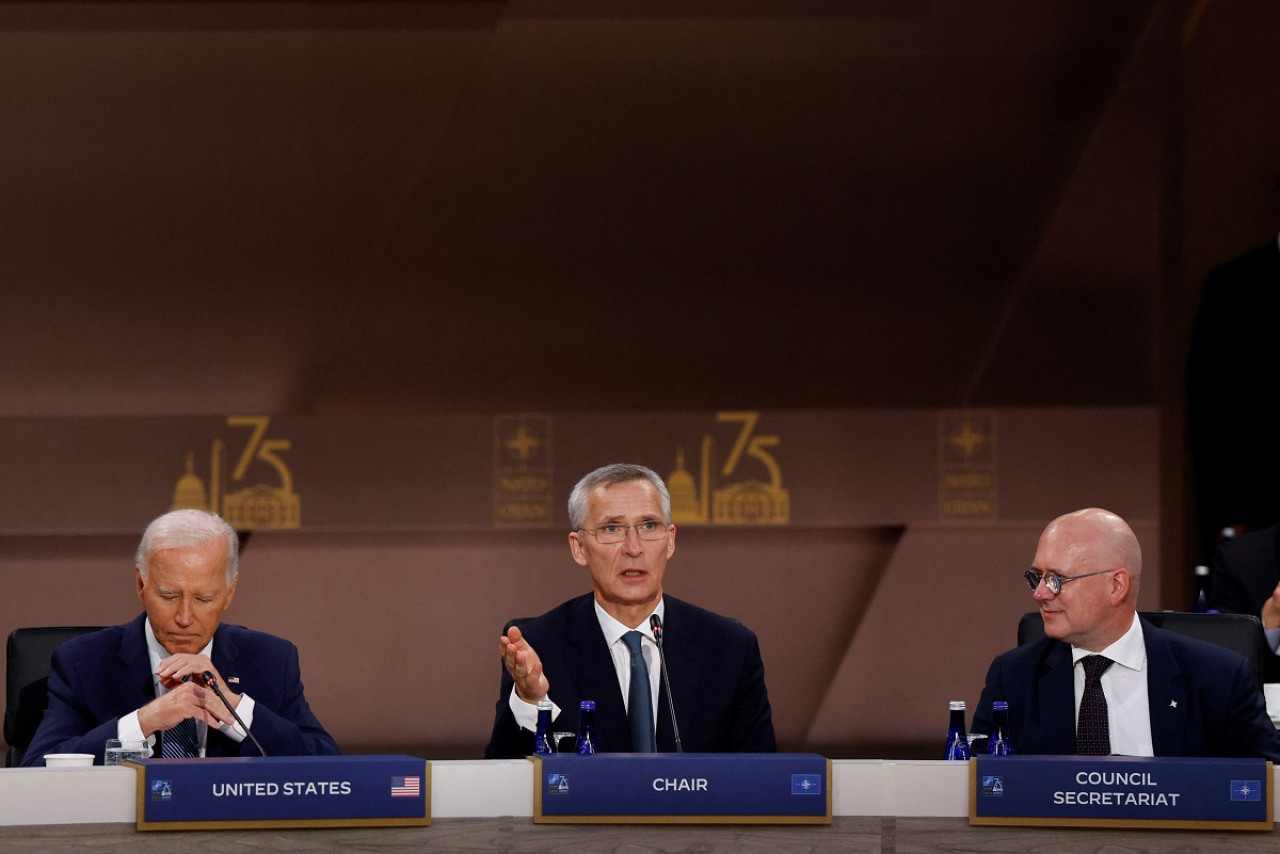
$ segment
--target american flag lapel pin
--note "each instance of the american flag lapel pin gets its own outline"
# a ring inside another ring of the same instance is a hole
[[[239,684],[239,677],[232,676],[234,677],[227,677],[225,681],[229,684]]]

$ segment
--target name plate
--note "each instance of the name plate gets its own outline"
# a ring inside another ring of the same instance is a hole
[[[170,830],[245,827],[323,827],[429,825],[430,768],[424,759],[402,755],[331,756],[181,759],[151,759],[128,763],[138,770],[137,829],[142,830]]]
[[[831,823],[830,760],[815,754],[618,754],[534,756],[534,823],[800,823],[827,824]]]
[[[1075,756],[984,756],[971,759],[970,825],[1126,826],[1152,828],[1215,828],[1268,831],[1273,830],[1272,763],[1261,759],[1089,757]]]

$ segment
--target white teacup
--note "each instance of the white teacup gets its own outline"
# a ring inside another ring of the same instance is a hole
[[[71,753],[57,753],[55,754],[45,754],[44,756],[46,767],[63,767],[92,766],[95,758],[93,754]]]

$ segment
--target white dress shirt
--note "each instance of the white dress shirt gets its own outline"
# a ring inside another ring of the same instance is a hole
[[[621,637],[631,629],[610,616],[596,600],[594,606],[601,630],[609,647],[625,706],[629,701],[630,677],[630,651]],[[661,674],[660,660],[648,617],[635,630],[642,634],[642,651],[649,673],[651,698],[653,703],[653,718],[656,726]],[[509,705],[518,724],[529,731],[536,731],[537,705],[524,702],[513,688],[509,700]],[[665,620],[665,600],[660,600],[654,612],[660,619]],[[561,710],[553,701],[552,720],[558,718]]]
[[[1110,659],[1114,662],[1101,677],[1101,683],[1108,710],[1108,726],[1112,754],[1145,757],[1154,756],[1151,728],[1147,676],[1147,658],[1141,621],[1135,613],[1131,627],[1115,642],[1097,653]],[[1084,668],[1080,661],[1095,652],[1073,646],[1075,710],[1077,722],[1085,681]]]
[[[148,620],[143,620],[154,688],[157,698],[169,691],[162,683],[156,673],[162,661],[170,657],[170,653],[159,643]],[[138,711],[136,710],[118,719],[117,737],[122,740],[146,741],[150,747],[154,748],[156,739],[153,733],[149,738],[143,735],[138,719]],[[247,728],[252,726],[254,701],[246,694],[241,694],[241,701],[235,710]],[[246,737],[245,732],[235,722],[219,726],[220,731],[238,743]],[[196,721],[201,758],[206,754],[207,725],[202,721]],[[213,639],[198,654],[212,659]]]

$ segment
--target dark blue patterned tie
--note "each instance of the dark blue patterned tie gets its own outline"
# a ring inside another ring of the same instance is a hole
[[[1112,665],[1113,661],[1101,655],[1092,655],[1082,658],[1085,674],[1085,684],[1081,700],[1077,728],[1076,755],[1111,755],[1107,704],[1100,681],[1102,674]]]
[[[199,758],[199,749],[196,722],[192,717],[184,720],[176,726],[164,732],[162,736],[162,755],[166,758]]]
[[[624,634],[623,639],[631,653],[630,668],[630,683],[628,703],[628,714],[634,751],[640,753],[652,753],[656,751],[650,679],[648,669],[642,652],[641,633],[633,630]]]

